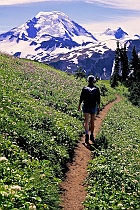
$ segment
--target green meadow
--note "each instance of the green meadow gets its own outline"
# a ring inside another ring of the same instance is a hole
[[[89,164],[88,169],[89,175],[86,181],[88,186],[87,190],[88,194],[85,203],[84,201],[85,209],[91,210],[95,209],[99,210],[103,209],[118,210],[124,209],[131,210],[140,210],[140,112],[139,108],[134,107],[127,100],[123,98],[123,100],[117,104],[115,104],[108,114],[106,118],[103,122],[100,132],[97,137],[97,141],[92,152],[92,159]]]
[[[85,79],[77,79],[73,76],[55,69],[47,65],[29,60],[15,58],[4,54],[0,54],[0,210],[23,210],[34,209],[41,210],[45,209],[52,210],[59,210],[61,190],[59,185],[63,180],[67,169],[65,164],[73,158],[73,152],[83,133],[83,120],[82,113],[77,111],[80,93],[83,86],[87,84]],[[139,146],[140,133],[139,122],[139,109],[131,105],[126,98],[127,94],[127,90],[123,87],[116,89],[112,89],[108,81],[98,81],[97,84],[101,91],[101,109],[111,101],[115,100],[117,94],[123,94],[121,103],[115,105],[110,111],[98,135],[98,141],[93,150],[93,159],[90,163],[88,168],[89,174],[87,178],[88,184],[88,194],[84,204],[86,209],[140,209],[139,195],[140,191],[139,184],[140,147]]]

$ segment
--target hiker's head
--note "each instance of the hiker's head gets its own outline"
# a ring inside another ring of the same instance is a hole
[[[94,76],[93,75],[89,75],[87,79],[88,83],[90,83],[91,84],[96,82],[96,80]]]

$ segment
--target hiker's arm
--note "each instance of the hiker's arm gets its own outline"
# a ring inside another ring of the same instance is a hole
[[[100,110],[100,90],[98,89],[97,102],[98,113]]]
[[[97,108],[99,114],[100,111],[100,104],[97,104]]]
[[[79,101],[78,110],[79,112],[80,110],[81,104],[84,98],[84,93],[83,88],[82,90]]]
[[[79,111],[80,111],[81,103],[79,101],[78,110]]]
[[[82,101],[81,96],[80,98],[78,107],[78,111],[80,111],[80,109]]]

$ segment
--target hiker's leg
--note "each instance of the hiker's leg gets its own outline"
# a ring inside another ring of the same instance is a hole
[[[91,134],[95,133],[94,132],[94,124],[95,118],[95,114],[91,114]]]
[[[90,125],[91,123],[91,128],[90,131],[91,129],[90,140],[93,141],[94,141],[94,126],[95,118],[95,114],[91,114],[91,120]]]
[[[84,113],[84,122],[85,136],[85,143],[88,144],[89,144],[89,132],[88,134],[89,130],[89,114],[88,113]]]
[[[89,114],[88,113],[84,113],[84,125],[85,133],[88,134],[89,128]]]

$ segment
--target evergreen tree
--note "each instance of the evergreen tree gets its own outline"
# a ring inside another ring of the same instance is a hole
[[[131,82],[129,88],[130,95],[129,98],[132,103],[133,104],[140,107],[140,60],[136,51],[135,46],[132,51],[132,58],[130,64],[131,64],[131,68],[132,72],[131,75]]]
[[[137,53],[138,59],[138,63],[136,73],[136,82],[139,83],[140,83],[140,59]]]
[[[129,94],[129,99],[132,103],[134,105],[140,107],[140,82],[132,82],[129,88],[130,96]]]
[[[86,77],[86,73],[82,70],[82,67],[78,67],[80,68],[75,72],[76,79],[79,78],[85,78]]]
[[[120,53],[119,42],[117,42],[117,47],[115,51],[115,61],[113,62],[115,62],[114,66],[114,70],[110,81],[111,85],[111,87],[114,87],[118,85],[119,78],[120,66]]]
[[[116,87],[117,86],[118,86],[117,74],[115,73],[113,73],[112,77],[111,75],[110,83],[112,88]]]
[[[139,60],[138,67],[136,75],[136,82],[139,82],[140,84],[140,58]]]
[[[138,57],[138,54],[137,54],[135,46],[134,47],[132,51],[132,58],[130,62],[130,64],[132,72],[132,77],[133,81],[138,82],[136,81],[140,81],[140,77],[139,79],[140,75],[140,61]]]
[[[121,81],[124,82],[125,82],[127,78],[129,73],[129,69],[128,58],[126,50],[126,45],[125,43],[124,48],[121,48],[120,53],[121,67]]]

